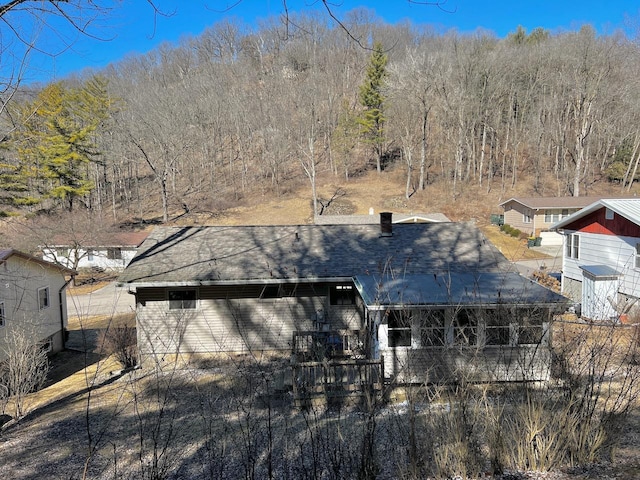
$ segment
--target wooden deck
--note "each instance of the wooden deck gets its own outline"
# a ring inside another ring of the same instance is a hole
[[[310,406],[321,403],[329,405],[337,403],[353,403],[366,400],[368,396],[378,396],[382,392],[384,381],[383,360],[352,359],[350,360],[329,360],[321,362],[302,362],[293,364],[293,388],[294,404],[298,407]]]

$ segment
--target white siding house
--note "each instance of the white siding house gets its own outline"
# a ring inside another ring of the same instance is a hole
[[[638,307],[637,303],[640,296],[640,199],[601,199],[554,225],[554,229],[563,234],[562,292],[577,302],[581,302],[583,316],[595,320],[617,320],[620,316],[633,313]]]
[[[55,244],[41,247],[44,260],[77,270],[91,268],[101,270],[122,271],[135,256],[138,247],[144,240],[149,232],[118,232],[106,235],[98,242],[81,239],[56,239]]]
[[[75,272],[17,251],[11,250],[0,250],[0,362],[6,357],[6,351],[11,347],[11,336],[20,333],[31,337],[34,344],[42,343],[44,347],[53,352],[62,350],[64,346],[67,317],[66,288]]]

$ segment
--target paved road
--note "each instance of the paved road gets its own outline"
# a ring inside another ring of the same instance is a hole
[[[111,315],[117,313],[127,313],[135,311],[135,305],[134,296],[128,293],[126,289],[116,288],[114,281],[106,286],[87,295],[74,295],[71,293],[67,293],[67,303],[68,313],[70,317],[74,316],[81,317],[100,315]]]

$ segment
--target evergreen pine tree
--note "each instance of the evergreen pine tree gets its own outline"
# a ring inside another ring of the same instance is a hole
[[[376,155],[377,167],[377,171],[381,172],[381,161],[384,151],[385,134],[384,129],[385,118],[384,109],[385,98],[383,90],[385,85],[386,69],[388,58],[380,42],[376,42],[373,47],[373,51],[370,57],[366,72],[366,77],[364,83],[360,86],[359,93],[359,97],[360,103],[364,108],[359,120],[361,134],[365,142],[373,146]]]
[[[97,159],[100,153],[95,144],[95,132],[110,113],[111,103],[106,90],[106,81],[95,76],[80,88],[69,88],[60,83],[50,84],[39,93],[33,102],[25,102],[19,106],[20,126],[11,140],[18,159],[12,164],[7,162],[0,165],[0,188],[4,193],[4,203],[10,203],[16,206],[37,204],[47,197],[56,199],[69,210],[73,210],[74,201],[89,194],[94,187],[88,173],[88,165]]]

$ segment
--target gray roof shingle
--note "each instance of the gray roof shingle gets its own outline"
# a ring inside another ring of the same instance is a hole
[[[455,271],[472,272],[507,271],[511,266],[507,259],[495,248],[473,224],[461,223],[414,223],[408,224],[394,224],[392,237],[381,237],[379,225],[332,225],[157,227],[147,238],[139,248],[136,256],[119,278],[119,282],[128,284],[163,285],[287,281],[347,278],[363,275],[388,273],[412,275]]]

